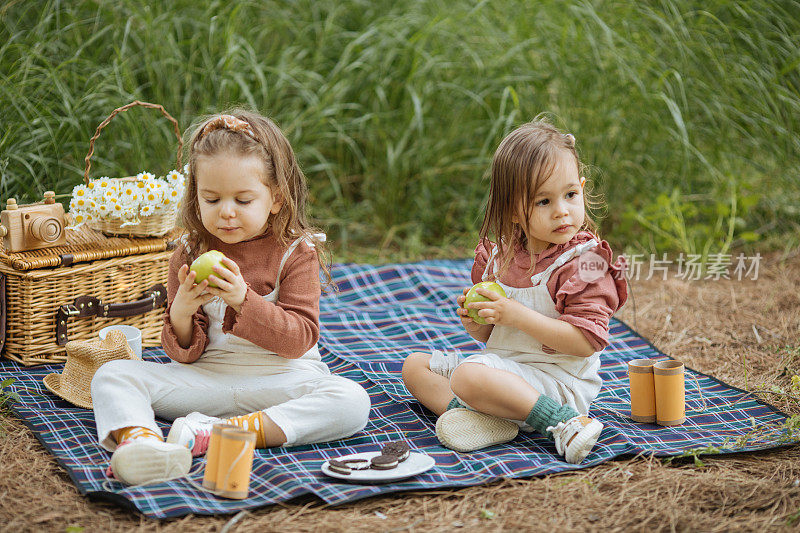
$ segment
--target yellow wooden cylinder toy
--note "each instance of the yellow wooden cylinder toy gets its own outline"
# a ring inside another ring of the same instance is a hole
[[[217,473],[219,461],[220,439],[222,430],[227,428],[238,429],[238,425],[224,424],[214,424],[212,428],[209,443],[206,454],[206,464],[202,486],[209,490],[216,490],[217,486]]]
[[[228,498],[237,499],[246,499],[249,492],[249,485],[256,439],[256,434],[248,430],[224,428],[221,433],[220,439],[215,494]]]
[[[628,362],[628,370],[630,390],[631,406],[631,419],[637,422],[648,423],[654,423],[656,420],[656,398],[653,368],[656,362],[651,359],[637,359]]]
[[[656,423],[664,426],[673,426],[682,424],[685,420],[685,396],[684,365],[679,361],[669,360],[656,363],[653,368],[656,399]]]

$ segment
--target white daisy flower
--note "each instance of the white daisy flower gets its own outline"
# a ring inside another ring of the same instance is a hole
[[[145,194],[145,203],[155,206],[162,202],[163,195],[160,189],[154,188]]]
[[[72,198],[85,198],[89,196],[89,188],[85,185],[81,184],[74,187],[72,193]]]
[[[146,204],[141,206],[140,210],[140,214],[143,216],[147,216],[153,214],[154,210],[153,206],[148,204]]]
[[[120,200],[123,205],[133,205],[138,204],[139,196],[139,190],[135,183],[126,184],[122,189],[120,195]]]

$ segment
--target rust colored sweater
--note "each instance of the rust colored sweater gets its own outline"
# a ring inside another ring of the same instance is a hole
[[[262,296],[268,294],[274,289],[282,256],[289,247],[280,245],[269,229],[264,235],[235,244],[227,244],[212,237],[211,248],[222,252],[238,265],[248,286],[247,292],[239,314],[228,306],[223,323],[223,332],[238,336],[288,359],[299,358],[315,345],[319,337],[319,299],[321,293],[318,258],[315,250],[303,241],[288,258],[281,272],[278,299],[276,303],[267,302]],[[163,347],[167,355],[176,362],[192,363],[200,357],[208,344],[208,317],[200,307],[194,314],[191,341],[187,348],[181,347],[170,322],[169,312],[179,285],[177,272],[186,261],[185,245],[180,245],[170,258],[167,289],[168,301],[161,337]]]

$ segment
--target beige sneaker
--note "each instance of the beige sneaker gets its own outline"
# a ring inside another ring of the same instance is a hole
[[[444,446],[459,452],[468,452],[488,447],[492,445],[508,442],[517,436],[519,429],[518,425],[508,420],[494,416],[463,408],[455,408],[445,411],[438,419],[436,425],[436,436]]]
[[[139,485],[158,480],[165,480],[186,475],[191,468],[192,456],[190,450],[181,445],[168,443],[152,438],[141,438],[132,440],[123,441],[112,454],[109,472],[115,478],[128,485]]]
[[[576,416],[565,422],[559,422],[555,427],[551,426],[546,429],[553,434],[556,448],[559,454],[564,455],[567,462],[573,464],[579,464],[587,456],[598,439],[604,425],[597,420],[584,416]]]

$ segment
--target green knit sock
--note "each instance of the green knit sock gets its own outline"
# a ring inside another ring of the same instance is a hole
[[[552,399],[544,395],[540,395],[535,405],[526,419],[526,423],[535,429],[537,432],[553,441],[552,433],[548,432],[546,428],[551,426],[555,426],[560,422],[564,422],[580,414],[568,405],[562,406]]]
[[[463,407],[462,405],[456,397],[454,397],[449,403],[446,408],[445,411],[447,411],[454,408],[458,408]]]

